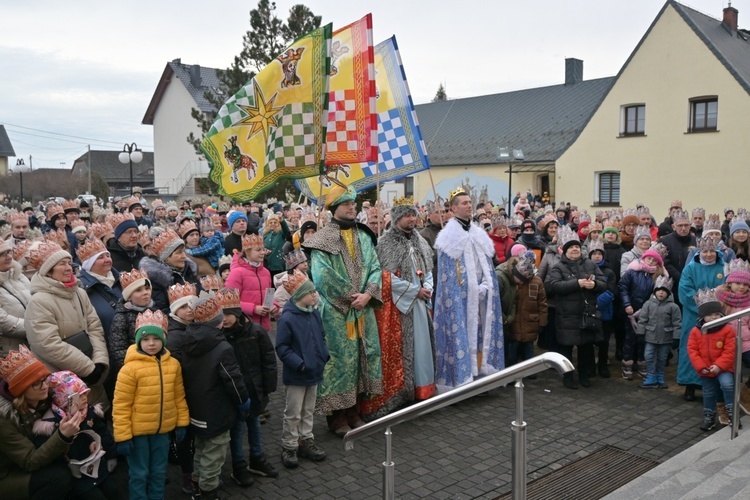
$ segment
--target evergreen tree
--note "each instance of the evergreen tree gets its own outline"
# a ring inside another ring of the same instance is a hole
[[[448,100],[445,88],[443,84],[441,83],[434,98],[432,102],[444,101]]]

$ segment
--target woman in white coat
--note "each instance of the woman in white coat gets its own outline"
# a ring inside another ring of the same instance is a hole
[[[29,281],[22,272],[22,266],[17,262],[13,260],[12,249],[5,241],[0,241],[0,357],[6,356],[10,350],[17,350],[21,343],[26,343],[26,333],[24,321],[25,312],[31,298]]]

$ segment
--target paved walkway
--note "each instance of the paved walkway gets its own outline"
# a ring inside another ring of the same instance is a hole
[[[564,388],[558,375],[551,370],[540,374],[538,379],[525,382],[525,418],[528,425],[527,438],[529,480],[534,479],[588,454],[607,444],[647,458],[664,461],[703,439],[707,434],[699,430],[702,406],[699,401],[689,403],[682,400],[682,389],[675,384],[666,390],[637,389],[638,380],[626,381],[620,378],[613,359],[612,371],[618,378],[604,379],[594,378],[592,388],[573,390]],[[476,397],[393,429],[394,461],[396,465],[396,496],[400,499],[491,499],[510,490],[511,474],[511,439],[510,424],[514,417],[514,389],[509,388],[493,390],[487,397]],[[355,451],[344,452],[342,441],[327,431],[324,418],[316,416],[314,431],[319,445],[327,451],[328,459],[317,464],[303,459],[296,470],[285,470],[280,461],[280,438],[283,409],[283,385],[279,381],[279,391],[271,396],[271,420],[262,428],[265,452],[281,474],[275,479],[256,477],[255,485],[246,489],[239,488],[229,477],[231,466],[229,457],[222,477],[225,484],[222,498],[237,499],[382,499],[382,463],[384,459],[384,439],[372,437],[356,443]],[[171,482],[166,493],[169,499],[188,498],[180,489],[179,467],[170,465]],[[675,363],[667,369],[667,382],[675,380]]]

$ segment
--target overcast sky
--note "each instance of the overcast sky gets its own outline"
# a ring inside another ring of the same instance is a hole
[[[90,143],[93,149],[121,149],[124,142],[135,142],[146,151],[153,151],[152,127],[140,124],[166,63],[178,57],[185,63],[225,69],[241,49],[242,37],[249,27],[249,12],[258,1],[218,0],[140,0],[118,1],[0,0],[3,35],[0,39],[0,124],[5,124],[18,158],[33,155],[34,167],[70,167]],[[564,58],[573,57],[584,60],[584,80],[615,75],[664,5],[663,0],[450,0],[309,0],[302,2],[336,29],[372,11],[375,44],[395,33],[415,104],[430,102],[442,82],[450,99],[559,84],[564,81]],[[719,19],[727,0],[690,0],[684,4]],[[750,0],[735,0],[732,5],[739,10],[739,26],[744,27],[743,14],[750,16]],[[278,0],[277,15],[285,19],[290,7],[300,1]]]

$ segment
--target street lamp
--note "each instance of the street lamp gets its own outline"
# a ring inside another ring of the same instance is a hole
[[[130,194],[133,195],[133,163],[140,163],[144,157],[142,151],[138,148],[136,143],[131,143],[130,145],[124,143],[123,151],[118,156],[119,161],[123,164],[129,164],[130,174]]]
[[[31,170],[29,166],[26,165],[23,158],[18,158],[13,171],[19,173],[20,185],[20,199],[22,205],[24,200],[23,187],[23,173]]]
[[[524,152],[520,149],[513,149],[509,147],[497,147],[496,152],[496,157],[499,162],[507,162],[509,166],[508,197],[508,201],[509,207],[508,214],[513,215],[512,196],[512,177],[513,171],[512,169],[514,160],[519,162],[524,160]]]

